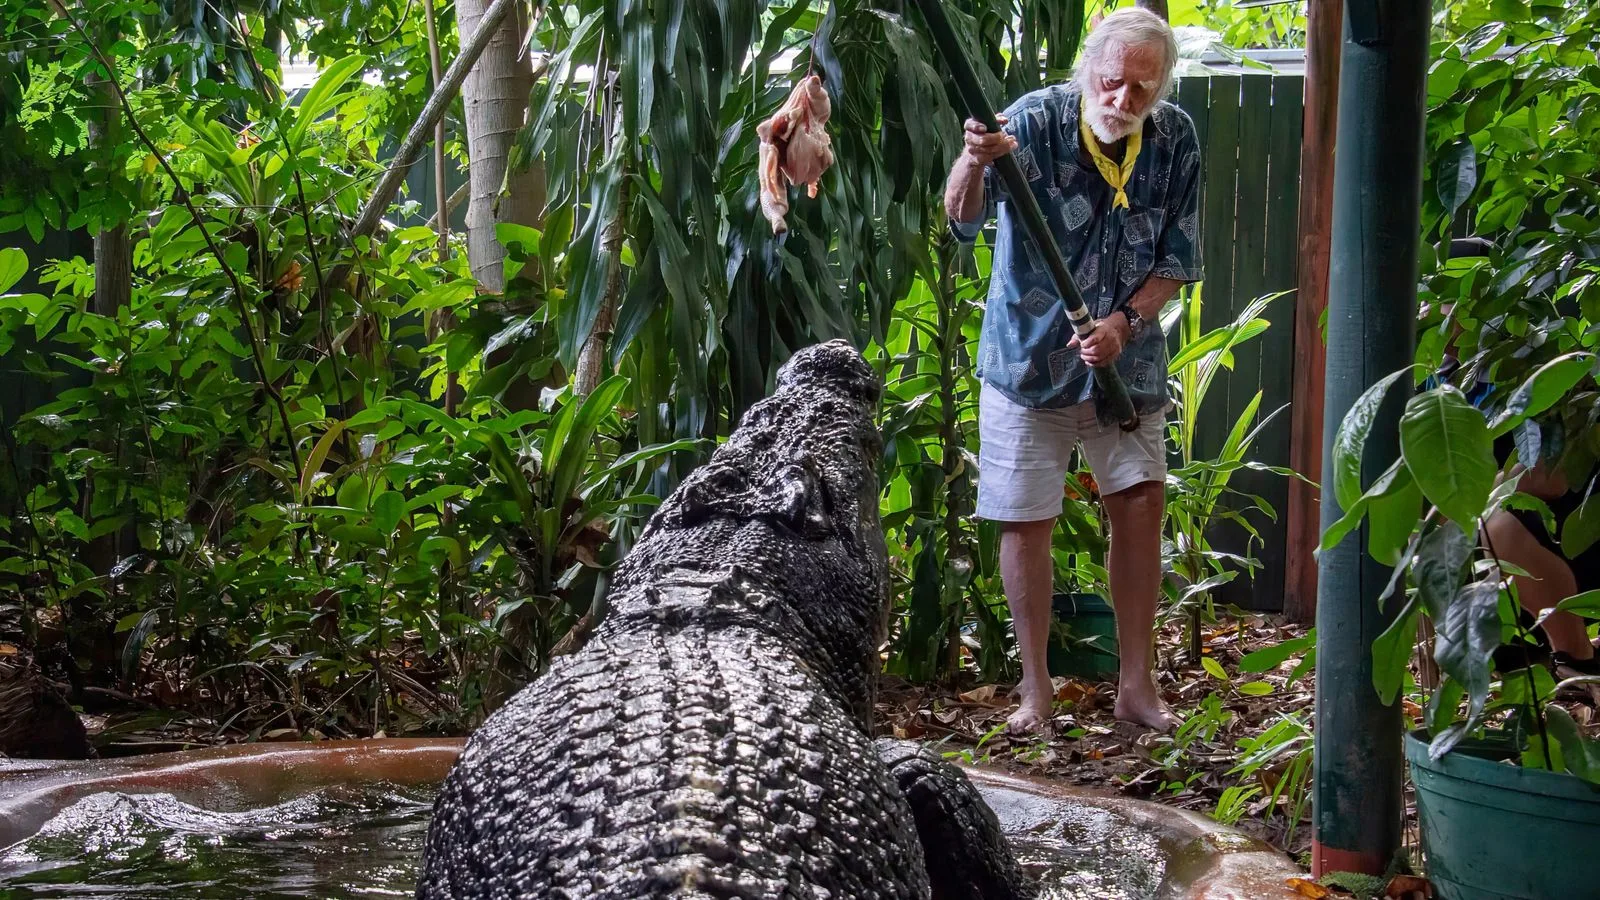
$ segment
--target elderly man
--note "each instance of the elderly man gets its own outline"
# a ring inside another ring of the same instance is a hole
[[[1168,24],[1147,10],[1132,8],[1112,12],[1089,33],[1073,83],[1036,90],[1013,103],[1001,118],[1004,134],[989,134],[976,120],[966,122],[965,148],[950,174],[945,200],[954,233],[969,242],[998,208],[998,229],[978,359],[980,452],[978,516],[1002,523],[1000,558],[1004,587],[1014,620],[1023,668],[1019,708],[1008,723],[1014,733],[1036,730],[1049,719],[1054,694],[1046,663],[1052,596],[1051,537],[1073,448],[1079,443],[1098,482],[1111,525],[1110,594],[1116,612],[1121,665],[1115,716],[1165,732],[1176,724],[1153,679],[1153,623],[1160,582],[1165,466],[1164,415],[1169,406],[1165,339],[1157,320],[1160,309],[1184,283],[1201,279],[1197,247],[1199,151],[1192,121],[1164,99],[1173,84],[1178,45]],[[1098,326],[1085,341],[1075,338],[1059,295],[989,163],[1014,151]],[[1115,363],[1141,414],[1141,427],[1128,433],[1096,416],[1089,366]]]

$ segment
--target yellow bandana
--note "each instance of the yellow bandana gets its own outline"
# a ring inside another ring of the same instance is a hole
[[[1086,94],[1081,97],[1080,108],[1080,141],[1088,150],[1099,172],[1115,191],[1113,207],[1131,208],[1125,189],[1130,178],[1141,146],[1141,128],[1128,135],[1123,160],[1120,165],[1107,157],[1102,150],[1090,126],[1087,109],[1088,99]]]

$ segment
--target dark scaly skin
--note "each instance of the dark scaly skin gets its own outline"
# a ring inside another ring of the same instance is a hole
[[[730,439],[662,504],[613,578],[611,613],[582,651],[562,658],[488,720],[473,737],[440,794],[425,845],[418,898],[929,898],[930,885],[913,809],[869,735],[877,652],[885,630],[887,559],[878,514],[876,465],[882,446],[872,422],[881,382],[853,347],[837,341],[801,350],[781,369],[775,394],[752,407]]]
[[[918,833],[924,849],[934,900],[963,900],[973,898],[1025,900],[1034,896],[1033,886],[1025,878],[994,813],[962,771],[928,748],[912,741],[880,739],[877,743],[880,758],[890,770],[913,809]]]

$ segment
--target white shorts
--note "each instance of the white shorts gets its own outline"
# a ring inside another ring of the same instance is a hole
[[[1064,485],[1075,445],[1081,442],[1086,459],[1104,497],[1149,481],[1164,482],[1166,474],[1165,413],[1144,415],[1137,430],[1125,433],[1118,425],[1102,426],[1096,419],[1093,401],[1058,409],[1036,409],[1020,406],[985,382],[981,390],[979,404],[980,439],[977,517],[1004,522],[1033,522],[1060,516],[1064,502]]]

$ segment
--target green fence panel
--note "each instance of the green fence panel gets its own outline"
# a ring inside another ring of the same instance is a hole
[[[1202,151],[1201,254],[1204,268],[1202,325],[1207,330],[1228,324],[1256,297],[1295,289],[1297,274],[1299,172],[1303,95],[1303,76],[1254,72],[1193,74],[1179,81],[1176,102],[1193,120]],[[1216,378],[1205,401],[1206,413],[1197,425],[1196,452],[1204,458],[1219,453],[1230,429],[1259,390],[1262,395],[1257,415],[1258,423],[1290,401],[1295,376],[1294,305],[1291,294],[1271,303],[1265,314],[1272,327],[1236,352],[1234,371]],[[1263,564],[1254,579],[1240,579],[1219,591],[1219,600],[1253,610],[1282,610],[1285,572],[1287,484],[1283,475],[1245,470],[1233,475],[1232,486],[1263,501],[1265,510],[1237,496],[1227,502],[1244,511],[1257,536],[1236,525],[1216,527],[1212,541],[1219,550],[1254,556]],[[1291,432],[1287,409],[1260,430],[1249,458],[1271,466],[1287,466]],[[1178,338],[1172,335],[1168,343],[1175,352]]]

